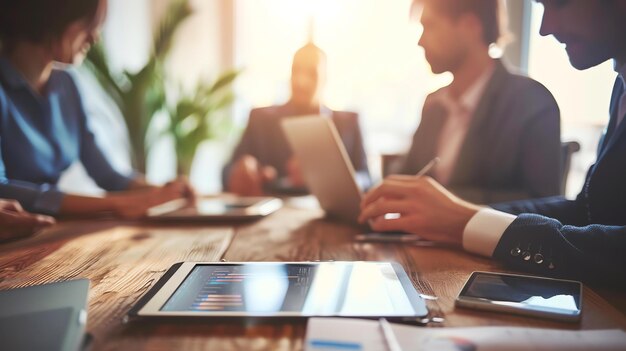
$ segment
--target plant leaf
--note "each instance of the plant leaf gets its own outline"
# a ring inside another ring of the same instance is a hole
[[[241,70],[230,70],[221,75],[215,82],[206,94],[211,95],[224,88],[232,84],[237,77],[241,74]]]
[[[172,45],[174,35],[182,22],[190,16],[193,12],[188,0],[172,0],[163,18],[154,35],[154,46],[153,48],[155,57],[162,59],[167,55]]]

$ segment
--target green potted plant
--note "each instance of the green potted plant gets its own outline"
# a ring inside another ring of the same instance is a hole
[[[148,140],[148,130],[155,114],[166,107],[165,73],[163,63],[171,48],[174,35],[182,22],[192,14],[192,10],[189,4],[189,0],[172,0],[166,13],[154,34],[152,54],[143,68],[136,72],[128,72],[114,73],[109,66],[107,56],[102,45],[95,45],[88,54],[87,64],[105,90],[113,99],[124,117],[129,134],[132,151],[132,159],[135,168],[145,174],[147,153],[152,141]]]
[[[222,74],[211,84],[200,84],[192,95],[183,97],[168,110],[169,126],[165,133],[170,135],[173,139],[177,158],[177,171],[179,175],[189,175],[198,148],[203,141],[216,136],[217,132],[227,127],[226,121],[220,113],[232,104],[234,96],[230,88],[240,72],[232,69]]]

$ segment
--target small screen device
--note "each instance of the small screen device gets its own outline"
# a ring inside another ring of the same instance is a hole
[[[189,204],[187,200],[183,199],[174,200],[152,208],[148,212],[148,217],[155,220],[169,221],[241,221],[257,219],[268,215],[278,210],[282,207],[282,200],[271,197],[222,197],[218,198],[203,198],[199,199],[193,204]]]
[[[527,315],[565,321],[575,322],[580,320],[582,303],[582,283],[575,281],[563,280],[531,276],[482,272],[474,272],[469,278],[456,300],[456,306]]]
[[[0,292],[0,349],[17,351],[24,350],[77,351],[87,346],[89,340],[85,333],[87,318],[87,303],[89,287],[89,279],[78,279],[8,290]]]
[[[416,291],[402,267],[398,264],[385,262],[296,262],[210,263],[185,262],[173,266],[166,274],[138,303],[129,313],[129,317],[217,317],[221,318],[234,317],[300,317],[323,316],[411,318],[426,316],[427,312],[425,303]]]

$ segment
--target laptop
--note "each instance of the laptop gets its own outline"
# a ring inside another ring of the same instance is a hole
[[[282,127],[295,155],[299,160],[306,183],[312,194],[316,196],[321,206],[326,212],[329,217],[356,224],[360,213],[360,204],[362,197],[362,191],[356,181],[354,169],[336,128],[331,120],[318,115],[287,118],[282,120]]]
[[[82,350],[88,347],[89,337],[84,333],[87,320],[87,301],[89,286],[89,279],[80,279],[9,290],[0,291],[0,348],[13,351],[28,350],[73,351]]]

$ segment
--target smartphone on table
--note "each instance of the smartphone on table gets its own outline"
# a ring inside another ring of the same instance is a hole
[[[484,272],[473,272],[455,301],[456,306],[477,309],[516,314],[546,318],[560,321],[575,322],[580,321],[582,306],[582,282],[524,275]]]

